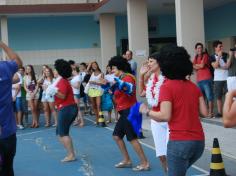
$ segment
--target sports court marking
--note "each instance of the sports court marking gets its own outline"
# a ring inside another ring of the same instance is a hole
[[[17,137],[25,136],[38,133],[52,130],[55,130],[55,127],[53,127],[49,129],[45,129],[31,132],[27,133],[17,134]]]

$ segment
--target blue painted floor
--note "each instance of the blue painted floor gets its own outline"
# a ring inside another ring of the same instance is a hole
[[[114,167],[115,164],[122,160],[122,158],[118,148],[112,138],[112,131],[106,128],[95,127],[92,122],[86,121],[86,125],[84,128],[72,127],[71,131],[71,135],[73,139],[75,150],[77,154],[77,161],[68,163],[62,163],[59,161],[65,157],[66,152],[62,145],[60,144],[55,135],[55,128],[46,128],[42,127],[37,129],[28,129],[22,130],[17,133],[18,138],[17,145],[17,152],[14,164],[15,172],[15,176],[135,176],[160,176],[164,175],[159,162],[155,155],[155,151],[149,147],[143,146],[145,153],[151,164],[151,171],[135,172],[130,168],[122,169],[118,169]],[[132,159],[134,166],[138,164],[138,158],[129,143],[127,143],[128,150]],[[191,167],[187,175],[201,175],[203,173]]]

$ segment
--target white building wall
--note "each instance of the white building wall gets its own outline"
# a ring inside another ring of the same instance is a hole
[[[68,60],[73,60],[77,63],[86,62],[90,62],[94,60],[96,60],[100,66],[101,64],[101,49],[99,48],[92,48],[88,49],[68,49],[52,50],[24,51],[16,51],[16,53],[20,56],[22,60],[24,65],[30,64],[33,65],[40,65],[47,64],[49,65],[54,64],[54,61],[59,58],[62,58]]]
[[[0,19],[1,22],[0,23],[1,39],[4,43],[8,45],[8,21],[6,16],[1,16]],[[6,53],[3,51],[2,55],[1,55],[4,61],[6,58]]]

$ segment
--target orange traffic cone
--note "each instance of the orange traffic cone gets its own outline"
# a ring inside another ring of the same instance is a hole
[[[225,171],[224,164],[222,159],[221,152],[219,145],[218,139],[216,138],[214,138],[212,151],[212,155],[210,167],[210,176],[227,176]]]
[[[103,117],[103,112],[99,112],[99,116],[98,123],[99,121],[99,126],[104,127],[106,127],[105,120],[104,115]]]

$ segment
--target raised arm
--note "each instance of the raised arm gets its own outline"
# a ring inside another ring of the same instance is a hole
[[[236,90],[232,90],[234,91],[229,91],[226,95],[225,101],[223,109],[223,121],[224,125],[226,128],[231,127],[232,127],[236,126],[236,101],[232,99],[235,97],[236,97]]]
[[[147,61],[145,61],[142,65],[140,69],[139,78],[139,94],[141,97],[145,96],[145,89],[144,91],[145,87],[146,77],[148,70]]]
[[[18,67],[18,68],[22,67],[22,62],[19,56],[10,48],[4,43],[1,41],[0,42],[0,48],[2,48],[4,50],[8,57],[8,60],[13,60],[17,63]]]

